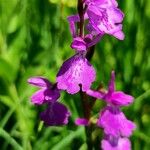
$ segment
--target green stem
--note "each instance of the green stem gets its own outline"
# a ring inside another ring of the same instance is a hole
[[[0,128],[0,137],[3,137],[6,141],[12,145],[14,149],[19,150],[23,150],[23,148],[18,144],[14,138],[10,136],[11,135],[4,130],[5,129]]]

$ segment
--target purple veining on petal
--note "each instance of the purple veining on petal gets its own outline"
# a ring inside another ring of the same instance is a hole
[[[122,27],[121,22],[123,21],[124,15],[121,10],[117,8],[117,5],[114,0],[112,1],[104,0],[100,0],[102,1],[96,1],[90,2],[88,3],[88,7],[87,12],[86,12],[89,18],[89,25],[88,25],[92,30],[93,32],[95,29],[96,34],[100,34],[98,33],[105,34],[103,33],[113,35],[115,37],[121,40],[125,39],[124,38],[124,35],[122,31]]]
[[[110,143],[112,147],[116,147],[118,144],[119,137],[116,137],[109,134],[110,135],[106,134],[108,135],[104,134],[104,140],[106,140]]]
[[[97,124],[99,126],[103,128],[104,129],[104,133],[107,134],[111,134],[111,135],[116,137],[118,136],[122,136],[129,137],[132,133],[132,132],[136,127],[136,126],[132,121],[128,120],[127,119],[123,113],[124,112],[121,112],[119,108],[115,107],[107,106],[106,108],[101,111]]]
[[[47,109],[43,112],[40,115],[41,120],[45,122],[43,123],[48,126],[55,126],[66,125],[68,123],[68,119],[71,114],[68,110],[65,105],[64,105],[60,103],[56,102],[54,103],[49,103],[49,105]]]
[[[89,121],[85,118],[78,118],[75,120],[75,124],[79,126],[88,126],[89,125]]]
[[[61,67],[57,75],[57,83],[58,89],[66,90],[68,93],[73,94],[77,93],[80,89],[80,83],[82,86],[82,91],[87,91],[90,87],[92,83],[95,79],[95,74],[96,74],[94,69],[89,62],[88,62],[83,53],[78,53],[80,54],[77,54],[65,61]]]

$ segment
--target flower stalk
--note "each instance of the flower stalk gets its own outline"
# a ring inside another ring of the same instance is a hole
[[[131,146],[129,138],[136,126],[132,121],[128,120],[124,114],[121,110],[121,106],[127,106],[133,102],[133,97],[121,91],[115,91],[115,73],[113,70],[111,73],[111,78],[107,90],[104,90],[102,85],[100,84],[96,90],[91,89],[91,84],[95,81],[96,77],[96,72],[94,68],[90,63],[95,51],[95,46],[106,33],[120,40],[124,40],[124,34],[122,31],[122,23],[124,16],[122,12],[118,7],[117,0],[78,0],[77,6],[78,14],[76,15],[69,16],[68,19],[71,34],[73,39],[71,44],[71,48],[75,50],[75,54],[64,62],[60,68],[56,76],[56,83],[53,84],[48,80],[42,77],[34,77],[29,79],[28,83],[41,89],[33,94],[31,98],[31,102],[35,105],[40,105],[47,104],[47,109],[40,114],[40,119],[48,126],[55,126],[66,125],[71,114],[67,107],[59,101],[59,98],[62,90],[63,90],[70,94],[75,94],[79,92],[81,100],[83,113],[83,118],[76,118],[75,124],[85,126],[86,140],[88,150],[92,150],[95,142],[92,138],[92,133],[94,128],[98,127],[103,129],[104,136],[101,142],[101,147],[103,150],[114,149],[122,150],[123,147],[126,147],[126,150],[130,150]],[[106,106],[99,112],[99,116],[96,122],[91,121],[93,117],[90,115],[96,100],[101,100],[105,102]],[[86,31],[84,34],[84,29]]]

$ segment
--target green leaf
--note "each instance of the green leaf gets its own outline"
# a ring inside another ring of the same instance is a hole
[[[16,141],[12,136],[11,138],[11,135],[2,128],[0,128],[0,136],[4,138],[7,142],[11,144],[15,150],[23,150],[23,149]]]

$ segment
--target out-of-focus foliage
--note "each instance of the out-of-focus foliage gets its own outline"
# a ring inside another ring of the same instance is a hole
[[[43,127],[38,116],[43,107],[36,107],[31,104],[29,98],[36,89],[27,84],[27,79],[31,76],[45,76],[55,83],[55,76],[59,68],[64,60],[73,55],[73,51],[70,47],[71,38],[67,21],[67,16],[76,13],[76,0],[0,0],[0,150],[10,149],[23,150],[29,150],[33,149],[40,150],[59,150],[63,149],[67,150],[78,149],[82,150],[86,149],[85,140],[85,132],[83,127],[76,127],[73,122],[76,117],[83,114],[79,95],[71,96],[67,94],[63,93],[60,100],[67,105],[73,113],[68,126],[60,127]],[[124,25],[124,30],[126,37],[124,41],[119,41],[114,38],[106,35],[97,46],[92,62],[97,71],[97,78],[94,87],[102,81],[106,87],[112,69],[116,69],[116,81],[118,90],[124,90],[127,94],[132,94],[135,98],[134,104],[128,107],[123,109],[129,119],[134,120],[137,125],[137,129],[134,133],[131,139],[132,140],[133,150],[149,150],[150,144],[150,57],[150,46],[149,42],[150,38],[150,0],[125,0],[127,1],[118,0],[121,8],[125,12]],[[94,108],[94,114],[98,114],[101,104],[99,101]],[[93,138],[101,136],[100,130],[95,130],[93,134]],[[99,141],[96,141],[96,144],[99,148]]]

